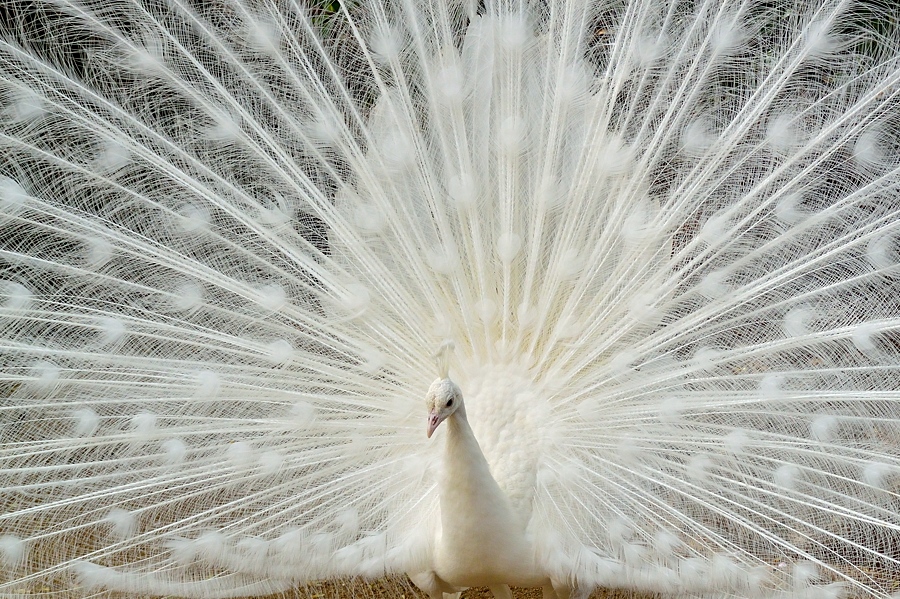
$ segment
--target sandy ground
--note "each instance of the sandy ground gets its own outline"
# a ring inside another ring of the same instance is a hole
[[[362,597],[376,599],[428,599],[425,595],[413,587],[410,581],[399,580],[343,581],[329,582],[311,586],[289,593],[274,595],[266,599],[354,599]],[[655,599],[656,596],[629,591],[615,590],[598,590],[591,595],[591,599]],[[512,588],[513,599],[542,599],[541,588]],[[462,593],[461,599],[493,599],[487,588],[471,588]]]

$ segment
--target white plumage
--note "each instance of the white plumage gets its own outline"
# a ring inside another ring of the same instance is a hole
[[[215,598],[265,594],[326,579],[407,575],[434,599],[476,584],[508,597],[508,585],[543,586],[545,597],[583,597],[597,587],[622,587],[692,596],[783,597],[890,596],[900,563],[900,54],[897,8],[888,2],[814,1],[378,2],[310,7],[288,0],[12,0],[0,17],[0,594],[130,593]]]

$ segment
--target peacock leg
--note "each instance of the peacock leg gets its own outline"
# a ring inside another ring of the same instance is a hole
[[[489,589],[495,599],[512,599],[512,594],[509,586],[505,585],[500,585],[496,586],[489,586]]]

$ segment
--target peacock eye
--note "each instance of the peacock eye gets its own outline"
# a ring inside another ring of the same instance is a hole
[[[451,407],[453,403],[453,399],[451,399],[446,403],[446,407]]]

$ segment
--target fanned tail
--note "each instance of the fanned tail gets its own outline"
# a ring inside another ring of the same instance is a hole
[[[313,9],[292,3],[61,1],[3,7],[0,27],[0,255],[0,592],[78,584],[82,590],[206,597],[270,593],[317,579],[427,571],[436,527],[435,450],[424,438],[422,397],[434,375],[433,355],[452,339],[454,379],[464,392],[469,420],[499,484],[528,521],[539,565],[555,580],[693,594],[837,593],[838,585],[886,598],[898,566],[900,455],[900,307],[896,291],[900,270],[900,49],[895,36],[871,31],[875,21],[891,24],[891,8],[850,2],[800,2],[796,11],[742,2],[485,3],[405,2]]]

